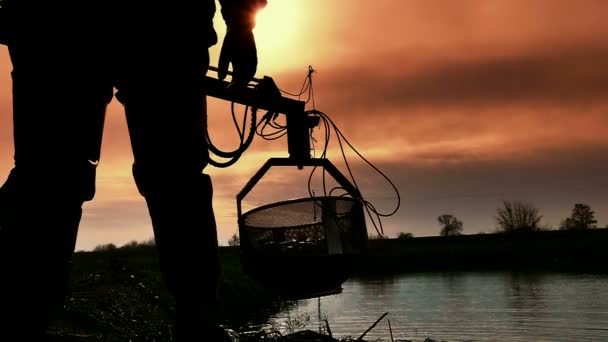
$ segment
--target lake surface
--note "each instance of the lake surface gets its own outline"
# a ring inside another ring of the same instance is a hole
[[[457,341],[608,341],[608,275],[563,273],[514,273],[498,272],[462,272],[405,274],[401,275],[351,278],[343,284],[343,290],[340,294],[299,301],[296,306],[287,308],[273,317],[276,323],[283,323],[309,319],[306,329],[319,330],[319,318],[328,320],[332,332],[335,337],[358,337],[385,312],[390,313],[364,337],[369,341],[380,339],[390,342],[389,320],[394,339],[406,339],[421,341],[428,337],[436,340]]]

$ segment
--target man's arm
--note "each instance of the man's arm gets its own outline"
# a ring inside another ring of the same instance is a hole
[[[267,0],[219,0],[221,7],[221,14],[227,26],[228,30],[252,30],[255,26],[255,15],[257,11],[263,8],[267,5]]]
[[[245,85],[252,79],[255,74],[257,67],[257,51],[255,41],[252,30],[255,26],[255,16],[258,10],[266,6],[268,0],[219,0],[221,7],[221,12],[227,27],[227,31],[220,53],[218,65],[218,76],[222,81],[226,76],[230,64],[232,64],[233,70],[233,83]]]

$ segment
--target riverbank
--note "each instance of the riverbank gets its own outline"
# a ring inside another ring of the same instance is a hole
[[[78,252],[74,254],[72,270],[64,309],[52,321],[48,333],[51,342],[83,342],[102,341],[106,342],[143,341],[168,342],[173,340],[174,302],[163,283],[158,262],[158,257],[155,247],[150,244],[131,244],[120,248],[110,247],[91,252]],[[266,288],[242,272],[240,250],[236,247],[224,247],[219,249],[222,272],[219,288],[220,310],[217,314],[224,325],[240,333],[240,342],[321,342],[353,341],[353,337],[335,337],[306,330],[306,326],[297,327],[299,322],[276,323],[268,321],[268,317],[296,303],[280,298],[276,291]],[[193,271],[192,277],[205,278],[205,274],[197,274]],[[201,331],[202,338],[206,332]]]
[[[402,239],[379,239],[369,240],[367,251],[356,259],[356,273],[383,273],[462,270],[499,270],[601,272],[608,272],[608,229],[601,229],[542,231],[506,234],[479,234],[441,237],[437,236]]]
[[[174,302],[163,283],[158,261],[157,253],[153,245],[145,244],[133,244],[120,248],[110,248],[92,252],[78,252],[73,255],[73,266],[65,308],[53,321],[49,333],[57,341],[172,341],[173,329]],[[241,269],[238,249],[220,249],[220,258],[223,272],[219,288],[221,308],[217,315],[225,325],[236,328],[249,324],[262,323],[271,313],[280,309],[276,295],[243,273]],[[206,274],[197,274],[196,270],[192,270],[192,277],[198,279],[205,278]]]

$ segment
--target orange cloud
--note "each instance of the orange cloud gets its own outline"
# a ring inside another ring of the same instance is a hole
[[[535,201],[545,216],[554,223],[567,214],[573,201],[589,201],[602,226],[607,219],[608,204],[600,189],[606,189],[608,139],[604,131],[608,124],[608,1],[598,0],[499,0],[418,0],[406,1],[384,0],[290,0],[275,6],[271,3],[260,15],[256,32],[259,57],[258,76],[271,76],[282,90],[298,92],[310,65],[314,68],[313,81],[316,108],[328,114],[356,148],[395,182],[404,199],[399,213],[385,223],[393,237],[399,231],[410,231],[419,236],[437,234],[436,216],[450,212],[464,221],[466,233],[492,230],[492,214],[502,198]],[[91,247],[96,242],[142,240],[149,238],[151,231],[142,198],[137,194],[130,174],[132,158],[122,107],[114,100],[108,109],[96,199],[86,205],[78,248]],[[237,164],[227,169],[208,168],[214,179],[220,240],[225,242],[236,229],[235,196],[253,173],[270,157],[287,156],[285,140],[267,142],[258,138]],[[278,170],[269,174],[245,202],[249,208],[291,196],[306,196],[306,172]],[[12,140],[10,100],[10,61],[5,47],[0,47],[0,176],[6,176],[12,164]],[[348,155],[364,193],[381,208],[390,211],[395,199],[391,188],[350,151]],[[209,125],[214,143],[227,150],[239,144],[227,104],[210,98]],[[328,157],[346,173],[333,135]],[[211,49],[212,65],[217,61],[220,44]],[[221,39],[225,31],[218,15],[215,22]],[[320,147],[323,131],[317,128],[313,131]]]

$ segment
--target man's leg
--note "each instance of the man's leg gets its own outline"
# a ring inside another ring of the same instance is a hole
[[[137,185],[147,204],[151,218],[161,265],[167,286],[175,297],[177,318],[176,325],[178,341],[188,341],[202,333],[206,333],[217,326],[217,283],[220,273],[217,251],[217,235],[212,203],[212,187],[210,178],[202,172],[207,163],[208,155],[206,139],[206,99],[204,85],[208,56],[205,52],[199,55],[195,53],[188,55],[190,62],[169,57],[164,62],[174,67],[168,71],[159,70],[149,75],[146,69],[139,74],[134,72],[135,68],[127,68],[128,82],[119,83],[117,97],[124,105],[135,159],[133,171]]]
[[[96,71],[89,74],[66,58],[75,56],[59,44],[50,50],[42,41],[44,37],[22,40],[9,48],[13,65],[13,101],[15,152],[15,166],[0,192],[1,202],[8,207],[0,208],[0,271],[2,275],[0,285],[0,341],[40,341],[45,333],[49,316],[62,303],[81,216],[83,202],[92,199],[94,193],[95,165],[89,161],[99,157],[99,148],[105,108],[112,96],[111,81],[106,84],[95,83],[103,73]]]

